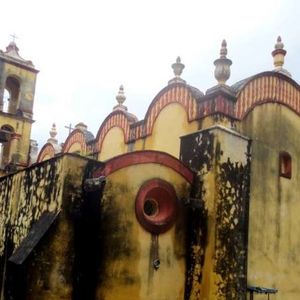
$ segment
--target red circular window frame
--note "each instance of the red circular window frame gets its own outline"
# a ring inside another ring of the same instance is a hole
[[[172,185],[167,182],[160,179],[152,179],[143,184],[138,193],[136,199],[135,204],[135,208],[136,216],[139,222],[143,228],[152,233],[157,234],[163,233],[170,229],[175,222],[178,210],[178,201],[175,190]],[[154,199],[158,204],[158,213],[152,216],[147,215],[144,211],[144,204],[147,199]]]

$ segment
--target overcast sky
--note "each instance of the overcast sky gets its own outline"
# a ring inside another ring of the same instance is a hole
[[[68,132],[64,127],[70,123],[74,125],[82,121],[88,125],[88,128],[95,136],[102,122],[116,104],[115,96],[121,83],[124,85],[128,110],[143,119],[149,104],[155,96],[173,76],[171,65],[179,54],[185,66],[182,76],[187,82],[204,92],[216,83],[213,74],[214,68],[213,61],[218,58],[221,41],[226,38],[228,46],[228,56],[233,62],[229,85],[249,76],[264,71],[273,69],[271,53],[278,35],[281,35],[287,51],[285,68],[289,70],[296,81],[300,81],[300,0],[230,0],[224,1],[212,0],[206,1],[148,0],[94,0],[77,1],[59,0],[44,1],[36,0],[9,1],[1,2],[0,33],[0,49],[5,50],[11,39],[10,34],[15,34],[19,37],[16,41],[22,57],[32,61],[39,71],[35,97],[34,115],[35,123],[33,127],[32,138],[38,140],[40,148],[46,141],[53,121],[57,124],[59,142],[64,142]]]

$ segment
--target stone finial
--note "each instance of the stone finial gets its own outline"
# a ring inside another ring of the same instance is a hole
[[[172,67],[175,77],[179,78],[182,73],[183,69],[184,69],[185,65],[181,63],[181,58],[178,56],[175,63],[171,65],[173,66]]]
[[[214,65],[216,66],[214,74],[218,82],[218,84],[225,85],[230,76],[230,67],[232,63],[232,61],[226,57],[227,55],[227,45],[226,40],[223,40],[221,46],[220,54],[220,58],[214,61]]]
[[[227,43],[225,39],[224,39],[221,44],[220,57],[221,58],[226,58],[226,56],[228,51],[227,50]]]
[[[172,64],[172,67],[175,77],[168,82],[170,84],[179,82],[184,83],[186,82],[181,78],[180,77],[185,66],[182,62],[181,64],[181,58],[178,56],[175,63]]]
[[[52,125],[52,127],[50,131],[49,130],[50,138],[46,141],[53,144],[57,144],[58,142],[56,138],[55,138],[57,134],[56,125],[54,122]]]
[[[57,134],[56,128],[56,124],[54,123],[53,122],[52,127],[49,133],[51,138],[55,138],[55,137]]]
[[[284,45],[282,41],[281,36],[278,36],[277,39],[277,41],[275,45],[275,49],[283,49],[284,47]]]
[[[283,68],[285,56],[287,52],[284,48],[284,45],[280,36],[278,36],[277,41],[274,47],[275,48],[272,52],[273,59],[273,63],[275,68],[274,71],[282,73],[290,77],[291,77],[291,75],[287,70]]]
[[[118,103],[113,109],[114,110],[122,110],[127,111],[127,107],[123,105],[124,101],[125,103],[126,97],[124,93],[124,89],[123,85],[120,85],[118,93],[116,96],[116,99]]]

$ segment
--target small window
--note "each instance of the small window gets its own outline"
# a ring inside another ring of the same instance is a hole
[[[291,179],[290,178],[292,177],[292,159],[289,153],[285,152],[280,152],[279,160],[280,176]]]

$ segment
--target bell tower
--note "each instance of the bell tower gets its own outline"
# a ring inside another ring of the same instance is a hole
[[[24,59],[19,54],[19,50],[14,40],[6,47],[6,51],[0,51],[0,174],[6,173],[27,166],[29,160],[31,127],[33,122],[33,108],[37,71],[32,62]]]

